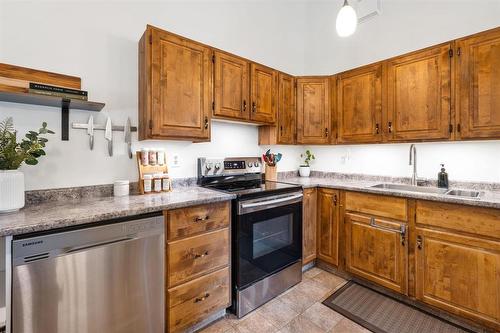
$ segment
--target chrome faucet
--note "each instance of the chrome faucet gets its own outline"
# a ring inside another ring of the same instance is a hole
[[[417,178],[417,153],[415,144],[411,144],[410,146],[409,155],[409,165],[413,165],[413,172],[410,185],[411,184],[412,186],[416,186],[418,185]]]

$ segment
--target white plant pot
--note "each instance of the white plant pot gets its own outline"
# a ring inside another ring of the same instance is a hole
[[[299,169],[299,175],[302,177],[309,177],[310,175],[310,167],[308,166],[300,166]]]
[[[0,170],[0,213],[4,213],[9,212],[16,211],[24,207],[25,203],[25,198],[24,175],[21,171],[15,170]]]

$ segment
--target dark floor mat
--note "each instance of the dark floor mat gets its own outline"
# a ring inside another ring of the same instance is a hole
[[[443,333],[457,333],[472,332],[466,329],[427,313],[421,310],[351,281],[338,290],[324,301],[323,304],[370,330],[377,333],[420,333],[424,332]]]

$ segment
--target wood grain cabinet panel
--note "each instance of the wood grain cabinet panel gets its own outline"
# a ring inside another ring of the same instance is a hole
[[[346,232],[346,269],[352,273],[379,284],[385,287],[403,294],[407,294],[407,272],[408,254],[406,236],[406,224],[402,222],[396,222],[350,213],[346,213],[344,221]],[[401,235],[401,230],[405,230],[405,234]]]
[[[447,232],[440,232],[417,228],[416,233],[416,296],[419,300],[458,315],[467,317],[499,330],[500,323],[500,242],[484,240],[477,238],[461,236]]]
[[[146,33],[141,40],[139,60],[140,66],[139,80],[140,118],[140,139],[174,139],[199,141],[210,140],[210,108],[212,101],[211,84],[212,80],[211,49],[206,46],[170,33],[148,26]]]
[[[396,220],[407,221],[408,219],[408,213],[407,200],[404,198],[400,198],[389,196],[380,195],[355,192],[345,192],[345,210],[353,212],[357,212],[380,217],[391,218]]]
[[[400,141],[449,139],[451,134],[450,128],[451,122],[451,61],[450,52],[452,48],[452,44],[445,44],[432,48],[395,58],[387,61],[388,93],[386,123],[388,140]]]
[[[167,238],[169,241],[184,237],[186,237],[213,230],[228,227],[230,222],[230,202],[222,202],[209,205],[201,205],[165,211],[165,222],[167,233]]]
[[[261,123],[268,123],[273,124],[276,119],[276,106],[277,86],[278,82],[277,77],[277,71],[272,69],[255,63],[251,63],[251,88],[250,93],[251,97],[250,114],[250,120]]]
[[[331,119],[329,81],[326,77],[307,77],[305,78],[297,78],[297,143],[302,144],[328,144],[331,139]]]
[[[214,116],[219,116],[223,118],[230,118],[248,120],[250,116],[249,85],[249,62],[244,59],[219,51],[215,51],[214,56],[214,79],[215,95]]]
[[[495,29],[456,41],[457,65],[457,85],[456,95],[457,101],[456,105],[460,139],[485,139],[500,138],[500,29]]]
[[[221,309],[227,308],[231,304],[230,283],[230,275],[228,267],[204,276],[174,288],[169,289],[167,295],[168,305],[168,332],[184,332],[194,325],[205,319],[213,313]]]
[[[382,142],[382,122],[383,82],[383,65],[380,63],[342,73],[337,76],[337,106],[336,110],[337,118],[338,143],[355,143],[378,142]]]
[[[317,193],[318,207],[317,215],[318,214],[317,226],[318,230],[317,237],[317,258],[322,260],[325,262],[335,266],[339,266],[339,208],[340,192],[336,190],[320,188]]]
[[[278,108],[277,121],[276,125],[270,126],[259,126],[259,144],[262,145],[285,144],[295,144],[296,128],[295,87],[295,81],[294,77],[283,73],[279,73],[278,78]]]
[[[221,268],[229,264],[229,233],[228,228],[211,232],[196,236],[167,243],[167,270],[168,286],[171,287],[188,281],[192,279],[205,274],[217,268]]]
[[[310,188],[308,189],[304,189],[303,194],[303,261],[303,265],[304,265],[316,259],[317,247],[317,190],[314,188]]]

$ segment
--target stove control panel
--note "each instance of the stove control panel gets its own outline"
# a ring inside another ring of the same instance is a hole
[[[205,177],[245,174],[252,173],[262,173],[262,163],[260,157],[245,157],[243,158],[198,158],[198,176]]]

